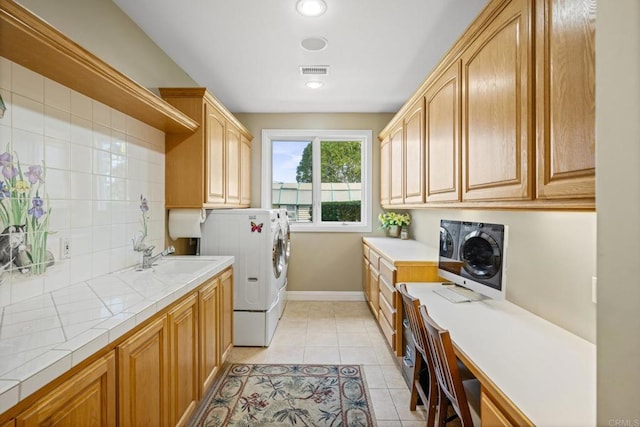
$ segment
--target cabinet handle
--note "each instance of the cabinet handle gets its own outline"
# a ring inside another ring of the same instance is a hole
[[[410,358],[408,357],[404,357],[403,359],[403,363],[406,367],[411,368],[414,366]]]

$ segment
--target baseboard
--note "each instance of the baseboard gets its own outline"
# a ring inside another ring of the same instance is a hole
[[[360,291],[287,291],[287,299],[291,301],[295,300],[298,301],[365,301],[364,293]]]

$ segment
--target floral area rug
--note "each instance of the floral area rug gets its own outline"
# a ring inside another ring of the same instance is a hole
[[[259,364],[231,364],[210,392],[204,397],[200,406],[190,423],[191,427],[212,426],[323,426],[339,427],[355,426],[377,426],[373,417],[371,404],[361,366],[357,365],[299,365]]]

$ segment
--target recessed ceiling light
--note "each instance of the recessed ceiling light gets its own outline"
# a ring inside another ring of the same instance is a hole
[[[323,86],[324,84],[323,82],[319,81],[308,81],[307,83],[306,81],[306,86],[312,89],[317,89]]]
[[[322,0],[298,0],[296,7],[298,12],[304,16],[314,17],[322,15],[326,11],[327,7],[326,3]]]
[[[320,37],[310,37],[302,40],[301,45],[302,48],[308,51],[320,51],[326,48],[328,43],[327,39]]]

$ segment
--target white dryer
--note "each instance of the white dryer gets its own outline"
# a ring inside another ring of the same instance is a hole
[[[262,209],[209,210],[206,221],[202,224],[201,255],[231,255],[235,257],[234,268],[234,346],[269,346],[281,314],[281,305],[277,291],[284,285],[284,266],[282,237],[278,211]]]
[[[283,279],[279,288],[278,292],[280,303],[280,317],[281,317],[286,306],[287,300],[288,271],[289,265],[289,260],[291,252],[290,223],[288,212],[286,208],[279,208],[279,217],[281,229],[282,241],[283,263],[284,261],[283,274]]]

